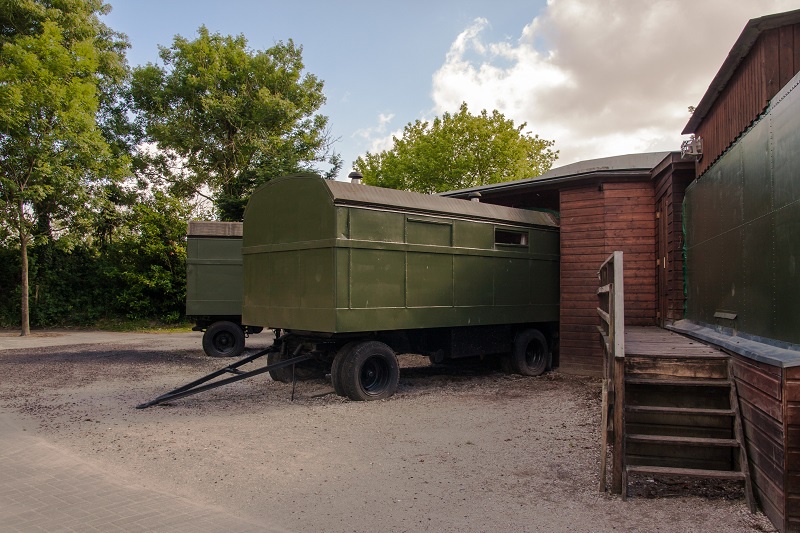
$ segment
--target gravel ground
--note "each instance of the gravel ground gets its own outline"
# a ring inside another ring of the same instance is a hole
[[[739,484],[659,482],[642,477],[632,484],[628,501],[598,491],[600,381],[552,372],[537,378],[506,375],[474,367],[453,369],[429,366],[425,358],[402,356],[400,387],[395,397],[379,402],[352,402],[334,395],[328,380],[299,382],[291,402],[291,384],[274,383],[265,375],[163,405],[137,411],[134,406],[224,365],[224,360],[206,358],[199,349],[200,334],[94,337],[85,331],[79,339],[60,333],[38,333],[38,339],[64,337],[60,343],[28,341],[10,346],[11,333],[0,333],[0,407],[14,414],[27,430],[54,441],[101,466],[110,475],[134,479],[147,486],[220,507],[246,519],[260,520],[294,531],[613,531],[774,531],[764,514],[749,514]],[[254,347],[268,343],[270,337],[262,333],[247,342]]]

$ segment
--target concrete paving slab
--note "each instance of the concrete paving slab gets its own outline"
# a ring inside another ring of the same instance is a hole
[[[0,351],[64,346],[87,345],[106,345],[123,344],[143,347],[151,349],[155,346],[161,349],[170,350],[195,350],[202,351],[202,332],[155,333],[115,332],[88,330],[38,330],[25,337],[20,336],[18,331],[10,330],[0,330]],[[259,334],[249,336],[246,342],[247,349],[263,349],[269,346],[273,340],[273,334],[267,330]]]
[[[86,458],[78,456],[69,450],[23,430],[7,412],[0,411],[0,527],[3,531],[16,532],[46,531],[51,532],[69,531],[182,532],[214,532],[225,531],[248,532],[277,532],[286,530],[233,515],[224,509],[195,502],[172,494],[164,493],[108,471]]]

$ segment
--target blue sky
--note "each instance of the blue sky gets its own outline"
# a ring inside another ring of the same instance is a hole
[[[339,139],[333,148],[345,158],[340,180],[344,178],[358,155],[390,147],[391,134],[399,134],[407,123],[453,111],[465,100],[474,114],[483,109],[498,109],[517,123],[527,122],[526,130],[555,141],[561,155],[559,164],[623,153],[678,149],[690,105],[696,105],[748,19],[800,7],[798,0],[652,0],[644,3],[639,0],[495,0],[317,1],[108,0],[114,8],[104,21],[114,29],[128,35],[132,46],[127,55],[131,66],[158,61],[158,45],[169,46],[176,33],[191,39],[203,23],[213,32],[244,35],[253,49],[264,49],[291,38],[302,47],[306,69],[324,81],[327,103],[321,112],[329,117],[332,137]]]

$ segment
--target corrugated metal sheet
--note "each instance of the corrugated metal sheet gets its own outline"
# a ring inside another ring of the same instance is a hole
[[[242,222],[199,221],[189,221],[187,235],[193,237],[242,237]]]

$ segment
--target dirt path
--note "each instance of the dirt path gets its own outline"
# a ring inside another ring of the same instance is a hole
[[[219,367],[221,362],[201,355],[198,336],[186,338],[183,344],[156,338],[151,344],[132,343],[41,347],[0,351],[0,407],[20,417],[28,430],[66,446],[82,457],[88,457],[109,472],[132,476],[144,485],[224,509],[247,520],[264,521],[292,531],[617,531],[772,531],[765,516],[748,514],[739,486],[666,484],[643,480],[633,486],[629,501],[597,492],[599,382],[552,373],[533,379],[467,368],[455,371],[429,367],[422,358],[403,357],[399,392],[387,401],[359,403],[336,397],[325,380],[298,383],[295,402],[289,401],[291,386],[260,377],[151,409],[137,410],[133,406]]]

